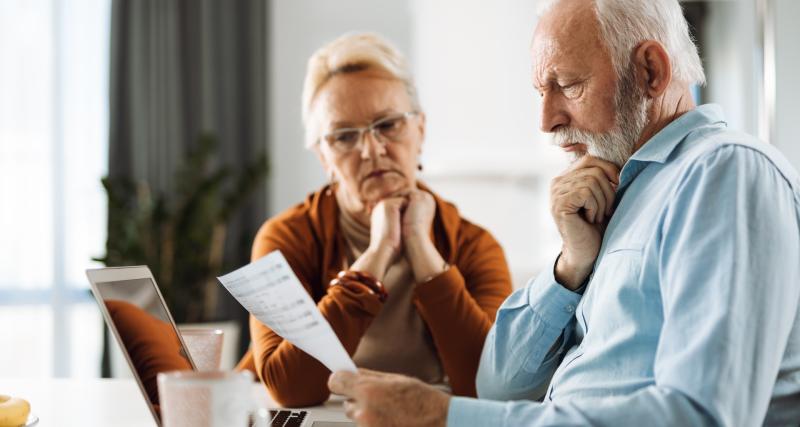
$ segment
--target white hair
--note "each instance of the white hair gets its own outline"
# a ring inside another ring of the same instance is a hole
[[[309,59],[305,79],[302,98],[302,114],[303,122],[306,128],[306,146],[311,148],[318,140],[318,133],[316,124],[311,122],[312,109],[314,100],[321,87],[334,75],[369,70],[379,70],[400,81],[404,84],[409,95],[412,107],[416,112],[421,110],[415,85],[410,71],[403,55],[390,43],[375,33],[348,33],[319,48]]]
[[[601,29],[603,39],[609,49],[613,66],[618,77],[628,70],[633,50],[644,40],[656,40],[665,47],[671,61],[673,79],[688,84],[705,84],[706,79],[700,57],[678,0],[592,0]],[[539,15],[542,15],[562,0],[541,0],[539,6]]]

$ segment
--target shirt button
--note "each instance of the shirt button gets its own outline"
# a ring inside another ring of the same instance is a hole
[[[576,308],[572,305],[569,305],[565,306],[565,311],[568,313],[574,313],[575,309]]]

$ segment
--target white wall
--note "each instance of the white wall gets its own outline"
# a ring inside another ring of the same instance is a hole
[[[800,117],[800,66],[800,28],[798,24],[800,20],[800,0],[774,0],[776,23],[776,69],[777,85],[776,114],[775,121],[776,127],[774,143],[789,159],[796,169],[800,170],[800,134],[798,124]]]
[[[762,56],[761,37],[755,0],[709,1],[710,8],[705,35],[708,45],[712,47],[702,53],[707,66],[708,87],[706,93],[708,102],[714,102],[722,105],[730,126],[754,135],[759,135],[758,123],[759,115],[759,92],[763,83],[761,78]],[[800,144],[796,123],[800,115],[800,60],[800,27],[796,26],[800,19],[800,0],[768,0],[773,11],[775,32],[777,90],[776,95],[774,141],[769,141],[777,146],[796,168],[800,170]]]
[[[409,52],[409,15],[407,3],[403,1],[381,0],[270,0],[270,73],[269,100],[270,150],[271,168],[269,190],[269,214],[276,214],[303,200],[307,194],[319,188],[327,180],[315,155],[303,147],[303,129],[301,119],[301,95],[306,63],[311,54],[325,43],[348,31],[376,31],[392,41],[404,52]]]
[[[539,95],[532,87],[529,47],[536,21],[535,2],[528,0],[506,0],[489,5],[483,0],[414,0],[412,4],[412,44],[415,71],[423,107],[428,115],[427,136],[422,160],[425,168],[422,177],[437,192],[457,205],[463,215],[490,230],[503,246],[508,259],[515,286],[521,286],[559,252],[560,240],[549,214],[548,190],[550,179],[567,164],[565,157],[539,129]]]
[[[270,187],[270,213],[275,214],[298,202],[324,182],[325,178],[315,156],[303,148],[300,99],[306,61],[316,48],[346,31],[369,30],[382,34],[392,41],[408,56],[416,77],[428,126],[422,161],[425,168],[421,178],[447,199],[456,203],[463,215],[488,228],[505,248],[517,286],[524,284],[559,247],[559,239],[548,213],[547,191],[549,178],[565,165],[564,157],[538,131],[538,97],[531,85],[528,47],[535,23],[534,2],[527,0],[510,0],[489,5],[479,0],[396,1],[350,0],[333,2],[321,0],[271,1],[271,109],[270,113],[272,170]]]
[[[709,1],[709,9],[705,24],[704,36],[707,46],[700,52],[703,58],[707,76],[707,85],[703,102],[712,102],[722,105],[729,127],[758,136],[759,100],[759,93],[761,62],[755,0],[738,0],[736,1]]]

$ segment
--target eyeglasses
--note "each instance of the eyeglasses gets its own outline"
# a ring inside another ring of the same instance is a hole
[[[418,115],[418,112],[412,111],[392,115],[378,119],[366,127],[352,128],[339,128],[322,135],[321,140],[324,140],[332,150],[339,154],[344,154],[363,149],[362,141],[365,133],[369,131],[377,141],[383,144],[390,142],[399,142],[405,137],[407,130],[407,123],[410,118]]]

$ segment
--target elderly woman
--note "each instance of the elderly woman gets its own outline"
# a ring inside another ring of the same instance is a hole
[[[317,155],[331,183],[309,196],[306,200],[264,223],[256,236],[251,257],[257,259],[276,249],[282,252],[358,367],[410,375],[431,383],[446,383],[455,394],[475,396],[475,377],[485,336],[493,323],[496,311],[511,290],[510,276],[502,250],[490,233],[460,217],[455,206],[439,198],[416,180],[426,123],[409,71],[401,54],[381,38],[366,33],[341,37],[317,51],[309,60],[303,96],[303,111],[308,147]],[[321,364],[251,316],[252,349],[256,371],[276,401],[291,408],[324,402],[330,394],[326,382],[330,372]]]

